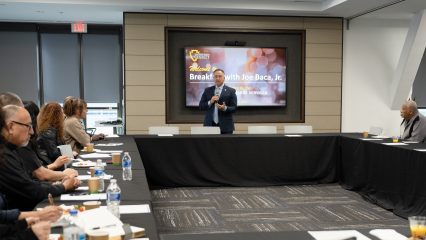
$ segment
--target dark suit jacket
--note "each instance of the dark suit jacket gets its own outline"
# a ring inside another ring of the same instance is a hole
[[[221,132],[232,132],[234,129],[234,124],[232,114],[236,111],[237,107],[237,101],[236,90],[225,85],[224,86],[218,101],[221,105],[224,102],[227,107],[226,111],[218,110],[219,124]],[[213,121],[214,104],[208,105],[208,103],[214,95],[215,90],[215,86],[212,86],[205,89],[202,96],[200,101],[199,106],[201,110],[206,110],[204,121],[204,126],[211,126]]]

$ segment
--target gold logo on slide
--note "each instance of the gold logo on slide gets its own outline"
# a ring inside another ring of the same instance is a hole
[[[189,53],[189,55],[192,61],[195,62],[200,59],[209,59],[210,55],[209,53],[200,53],[200,51],[196,49],[192,49]]]

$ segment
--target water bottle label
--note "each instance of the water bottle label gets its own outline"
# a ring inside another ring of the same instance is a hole
[[[101,176],[103,174],[103,170],[101,169],[95,169],[94,174],[94,176]]]
[[[111,201],[120,201],[121,197],[121,193],[107,193],[108,200]]]
[[[126,160],[128,161],[124,161],[123,160],[122,165],[123,168],[127,167],[131,167],[131,161]]]

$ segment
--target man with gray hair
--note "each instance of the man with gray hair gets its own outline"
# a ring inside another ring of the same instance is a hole
[[[403,119],[401,126],[401,139],[411,141],[423,142],[426,137],[426,117],[418,112],[416,101],[408,100],[401,105],[400,114]]]
[[[47,198],[49,193],[54,196],[58,196],[67,191],[74,190],[80,183],[78,179],[69,177],[64,178],[60,184],[53,185],[52,183],[38,181],[31,178],[26,172],[24,166],[24,161],[20,156],[17,149],[26,145],[34,132],[32,127],[31,118],[27,110],[23,107],[12,105],[8,105],[2,108],[4,112],[5,124],[1,131],[2,136],[6,142],[2,160],[0,163],[0,192],[6,195],[6,198],[9,204],[9,208],[16,208],[22,210],[31,210],[40,202]]]
[[[22,101],[20,97],[16,94],[11,92],[6,92],[1,94],[0,95],[0,108],[5,107],[3,106],[9,105],[24,106]]]

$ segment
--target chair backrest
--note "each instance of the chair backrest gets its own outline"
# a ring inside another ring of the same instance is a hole
[[[149,127],[149,135],[167,134],[179,135],[179,127],[173,126],[151,126],[153,127]]]
[[[284,132],[285,134],[292,133],[312,133],[313,131],[313,130],[312,126],[308,125],[288,125],[284,126]]]
[[[208,127],[192,126],[191,129],[191,134],[193,135],[210,134],[220,134],[220,128],[218,127]]]
[[[248,126],[248,134],[276,134],[277,132],[277,127],[275,126]]]
[[[370,126],[369,133],[369,134],[376,135],[381,135],[383,131],[383,128],[381,127],[372,126],[371,128]]]

